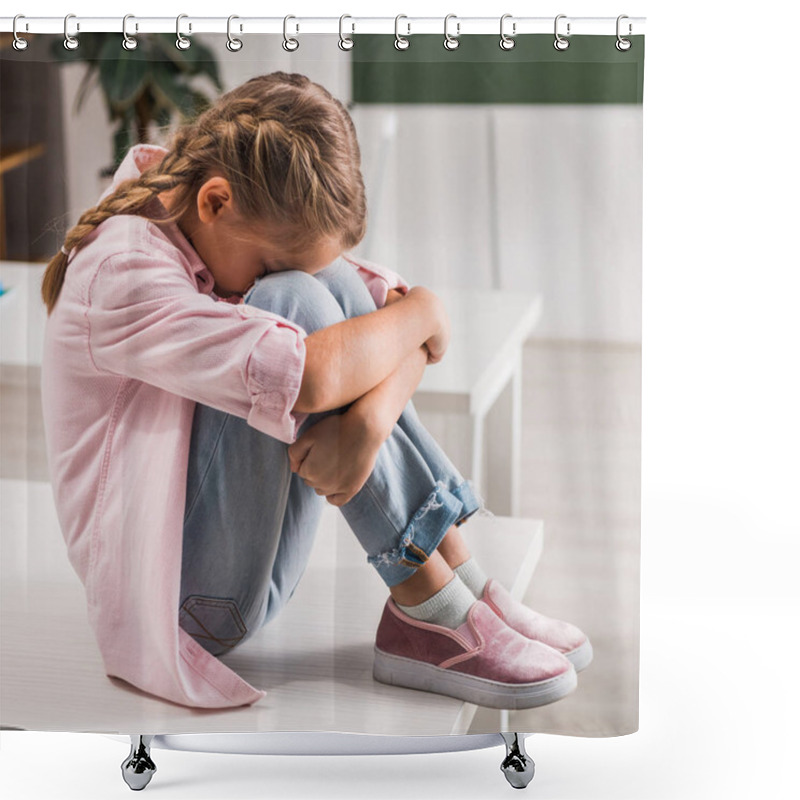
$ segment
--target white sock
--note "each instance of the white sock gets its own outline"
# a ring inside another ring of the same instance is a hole
[[[488,578],[476,561],[474,557],[470,557],[466,562],[454,568],[454,571],[477,599],[481,599]]]
[[[454,629],[466,621],[468,611],[475,602],[475,598],[472,593],[464,584],[456,573],[449,583],[427,600],[418,605],[406,606],[397,603],[398,607],[405,613],[416,619]]]

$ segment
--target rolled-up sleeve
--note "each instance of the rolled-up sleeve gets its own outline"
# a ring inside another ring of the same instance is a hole
[[[218,302],[197,291],[190,274],[174,263],[142,252],[111,256],[101,263],[88,288],[86,314],[91,358],[97,370],[138,380],[247,420],[251,426],[283,442],[292,443],[307,414],[292,411],[300,391],[305,361],[305,329],[278,315],[250,305]]]
[[[369,290],[378,309],[385,305],[389,289],[396,289],[405,295],[410,288],[406,281],[396,272],[386,267],[348,253],[343,256],[357,271],[359,275]]]

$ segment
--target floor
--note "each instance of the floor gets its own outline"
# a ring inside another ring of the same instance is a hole
[[[526,344],[523,356],[523,419],[521,516],[544,520],[544,551],[524,601],[537,611],[575,623],[591,637],[596,658],[580,675],[578,691],[560,702],[537,709],[509,713],[509,729],[597,736],[634,731],[638,727],[640,522],[641,516],[641,351],[640,347],[547,342]],[[472,726],[481,730],[482,713],[480,709]]]
[[[510,713],[509,726],[512,730],[599,736],[633,732],[638,726],[640,473],[641,446],[641,349],[635,346],[533,341],[523,351],[523,419],[521,516],[544,520],[544,552],[524,601],[541,612],[576,623],[589,634],[595,649],[595,662],[580,675],[578,691],[558,703],[538,709]],[[44,482],[48,480],[39,397],[39,369],[31,366],[0,365],[0,478]],[[479,708],[468,731],[474,733],[497,731],[496,716]],[[437,420],[424,420],[434,431]]]

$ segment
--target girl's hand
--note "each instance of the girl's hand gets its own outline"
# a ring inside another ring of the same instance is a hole
[[[306,430],[288,449],[291,469],[320,495],[325,495],[329,503],[336,506],[343,506],[360,490],[373,470],[382,439],[356,415],[345,413],[328,415]]]
[[[424,303],[428,314],[435,322],[436,332],[424,342],[424,346],[428,352],[428,364],[435,364],[442,360],[449,344],[450,338],[450,320],[443,302],[433,291],[421,286],[413,286],[405,296]]]
[[[449,344],[450,338],[450,320],[443,303],[438,296],[431,292],[430,293],[433,305],[433,313],[435,313],[438,321],[438,329],[437,333],[430,337],[424,344],[428,352],[428,364],[435,364],[442,360]]]

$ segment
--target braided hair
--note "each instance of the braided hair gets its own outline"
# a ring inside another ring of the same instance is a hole
[[[45,271],[41,292],[49,315],[53,310],[65,278],[69,252],[80,245],[103,221],[116,214],[139,214],[162,226],[177,220],[195,203],[198,190],[213,175],[221,174],[229,181],[236,204],[247,224],[259,227],[292,256],[323,238],[335,237],[344,249],[352,249],[362,240],[366,230],[366,202],[355,127],[344,106],[325,89],[303,75],[277,72],[252,78],[221,97],[195,120],[178,128],[162,161],[144,170],[138,178],[126,180],[97,205],[85,211],[66,235],[63,249],[52,258]],[[147,217],[147,207],[159,193],[174,189],[171,213],[166,217]]]

